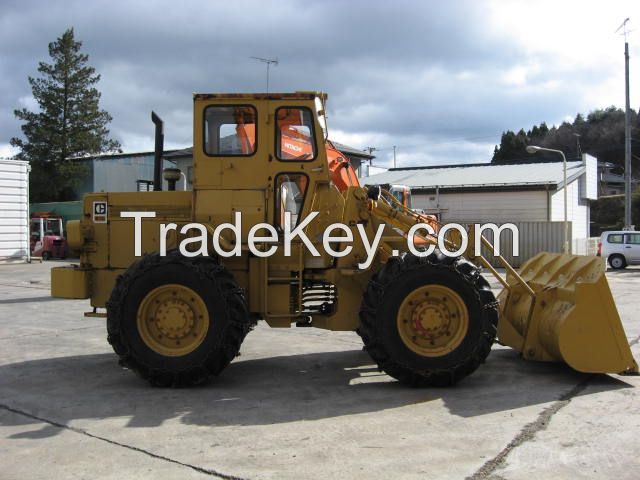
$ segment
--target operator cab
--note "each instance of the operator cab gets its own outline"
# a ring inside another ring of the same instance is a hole
[[[411,192],[410,187],[405,185],[395,184],[381,184],[380,186],[383,190],[387,190],[397,201],[405,207],[410,209],[412,208],[411,201]]]

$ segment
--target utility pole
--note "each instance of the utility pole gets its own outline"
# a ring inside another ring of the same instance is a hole
[[[631,141],[630,108],[629,81],[629,52],[627,36],[628,33],[627,24],[630,18],[626,18],[620,27],[616,31],[622,29],[625,40],[625,172],[625,207],[624,230],[633,230],[631,215],[632,198],[631,157]]]
[[[375,147],[369,146],[370,147],[366,147],[364,150],[368,151],[369,155],[372,155],[373,152],[379,150]],[[370,159],[369,162],[370,162],[370,166],[373,166],[373,159]]]
[[[396,147],[394,144],[393,149],[393,168],[396,168]]]
[[[278,58],[272,59],[252,56],[251,59],[257,60],[261,62],[266,64],[266,93],[269,93],[269,83],[270,67],[272,64],[276,66],[279,64]]]

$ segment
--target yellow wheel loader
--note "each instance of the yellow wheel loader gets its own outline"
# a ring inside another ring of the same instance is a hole
[[[451,385],[474,371],[486,359],[496,338],[533,360],[566,362],[579,371],[625,373],[638,372],[605,277],[603,259],[544,253],[532,259],[517,272],[498,256],[508,274],[503,279],[482,255],[463,248],[463,241],[451,231],[438,251],[429,248],[436,240],[437,228],[411,228],[435,222],[409,209],[381,187],[362,188],[348,162],[326,137],[325,94],[312,92],[281,94],[194,94],[193,191],[174,191],[180,172],[171,169],[164,172],[170,191],[161,191],[162,125],[154,113],[156,128],[155,192],[86,194],[82,220],[67,223],[69,246],[81,252],[79,265],[52,269],[52,295],[59,298],[89,299],[94,310],[85,315],[107,318],[108,339],[122,363],[156,386],[197,385],[220,373],[238,353],[243,339],[259,319],[277,328],[308,327],[359,332],[366,349],[380,369],[409,386]],[[480,271],[484,265],[505,287],[497,300]],[[442,245],[461,252],[451,257]]]

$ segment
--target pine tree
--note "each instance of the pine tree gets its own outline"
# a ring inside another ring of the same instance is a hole
[[[101,77],[88,63],[88,55],[79,52],[83,43],[75,40],[73,28],[69,28],[55,42],[49,43],[49,54],[53,63],[40,62],[38,68],[39,78],[29,77],[33,97],[39,105],[39,111],[33,112],[25,108],[14,111],[15,116],[24,123],[21,127],[25,139],[11,138],[11,144],[21,149],[16,158],[30,161],[32,170],[30,191],[32,201],[57,201],[74,199],[75,191],[88,171],[83,162],[73,161],[74,158],[119,150],[120,144],[109,137],[108,125],[113,118],[99,107],[100,92],[95,88]]]

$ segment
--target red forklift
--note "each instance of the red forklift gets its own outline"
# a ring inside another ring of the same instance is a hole
[[[40,257],[44,260],[55,258],[65,259],[67,255],[67,244],[64,237],[63,222],[63,217],[47,212],[35,212],[31,214],[30,225],[30,237],[31,255],[34,257]]]

